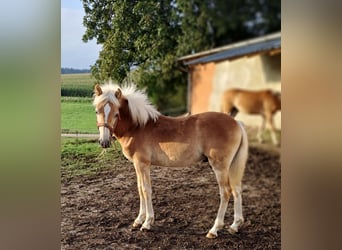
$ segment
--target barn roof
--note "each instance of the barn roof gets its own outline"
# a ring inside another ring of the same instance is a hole
[[[190,55],[185,56],[178,59],[178,61],[183,61],[183,65],[190,65],[217,61],[229,59],[234,59],[248,55],[262,53],[270,51],[281,50],[281,33],[279,32],[273,34],[244,41],[228,45],[210,50]]]

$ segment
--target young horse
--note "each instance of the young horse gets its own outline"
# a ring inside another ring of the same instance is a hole
[[[221,101],[221,111],[225,113],[229,113],[234,118],[239,111],[243,113],[250,114],[260,114],[262,117],[262,123],[258,131],[257,137],[260,144],[262,141],[261,135],[263,130],[265,129],[265,120],[270,127],[273,144],[277,145],[279,144],[278,140],[276,136],[274,123],[273,121],[273,117],[276,112],[281,109],[281,96],[280,92],[276,92],[271,90],[265,90],[253,91],[238,89],[229,89],[223,93]]]
[[[246,133],[242,125],[226,114],[215,112],[209,112],[195,115],[176,117],[169,117],[161,115],[149,102],[146,95],[143,91],[137,90],[135,86],[127,86],[121,89],[117,86],[111,84],[101,85],[96,85],[94,90],[95,94],[93,103],[96,108],[97,120],[100,135],[99,142],[103,148],[109,148],[113,134],[122,146],[123,153],[127,159],[133,162],[137,177],[137,183],[140,200],[140,208],[139,213],[133,224],[134,229],[140,226],[140,230],[149,230],[154,221],[154,213],[152,205],[152,195],[150,175],[150,166],[154,165],[174,167],[188,166],[207,158],[215,174],[219,185],[220,197],[220,203],[217,216],[214,224],[206,236],[209,238],[217,237],[217,231],[224,227],[224,218],[231,192],[234,197],[234,221],[230,227],[229,232],[236,233],[243,222],[241,190],[241,182],[244,171],[248,153],[248,142]]]

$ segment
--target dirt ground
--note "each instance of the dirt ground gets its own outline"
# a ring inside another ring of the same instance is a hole
[[[208,239],[204,236],[214,223],[219,204],[219,193],[214,174],[207,162],[196,166],[177,169],[153,167],[151,172],[153,193],[153,202],[155,214],[155,221],[153,229],[148,232],[133,230],[131,226],[139,211],[139,199],[136,184],[136,178],[133,165],[123,157],[116,159],[116,164],[110,164],[102,171],[94,175],[88,176],[66,177],[62,171],[61,202],[61,249],[231,249],[281,249],[281,206],[280,202],[281,184],[281,171],[279,150],[274,150],[251,146],[249,152],[249,157],[243,181],[243,190],[242,194],[245,223],[237,234],[231,235],[227,230],[233,219],[233,197],[231,197],[226,215],[225,226],[216,239]]]

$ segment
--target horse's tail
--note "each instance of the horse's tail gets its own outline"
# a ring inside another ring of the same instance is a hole
[[[230,174],[230,181],[232,185],[240,185],[244,172],[248,156],[248,139],[246,131],[242,122],[238,121],[237,121],[241,129],[242,135],[242,136],[238,150],[234,157],[230,167],[229,176]]]
[[[221,112],[229,114],[231,117],[235,117],[238,112],[238,109],[235,107],[234,102],[234,95],[232,91],[233,90],[229,90],[224,93],[221,98],[220,109]]]
[[[230,112],[231,113],[229,113],[231,117],[235,118],[236,114],[237,116],[238,110],[234,105],[233,107]]]

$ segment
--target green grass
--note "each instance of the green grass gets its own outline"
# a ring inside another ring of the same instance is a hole
[[[92,104],[91,98],[82,100],[82,98],[73,98],[76,100],[62,100],[61,105],[61,125],[62,133],[99,133],[96,125],[96,119],[95,110]]]
[[[93,102],[93,98],[91,97],[82,97],[66,96],[62,96],[61,99],[62,104],[64,102],[68,102],[85,103],[91,103]]]
[[[109,148],[105,150],[101,148],[96,139],[88,139],[66,138],[61,138],[61,160],[62,164],[61,167],[62,177],[70,177],[82,175],[91,175],[97,173],[107,167],[111,167],[116,162],[120,162],[123,156],[122,156],[119,144],[115,142],[116,146]]]
[[[91,76],[91,74],[83,74],[61,74],[61,88],[65,90],[86,90],[90,93],[89,97],[88,97],[61,96],[61,125],[62,133],[98,133],[96,125],[96,118],[92,104],[93,97],[91,97],[92,90],[95,80]]]
[[[259,128],[255,127],[248,126],[246,130],[248,135],[249,143],[259,143],[257,137],[258,129]],[[265,130],[261,133],[261,137],[262,139],[264,144],[272,144],[272,140],[270,131],[269,130]],[[280,143],[281,141],[281,131],[280,129],[276,129],[276,135],[279,141]]]

